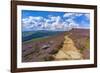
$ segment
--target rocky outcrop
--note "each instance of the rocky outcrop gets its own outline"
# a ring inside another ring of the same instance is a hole
[[[80,52],[76,47],[72,39],[67,36],[63,37],[65,38],[63,45],[63,46],[59,51],[59,52],[54,55],[55,60],[77,60],[82,59],[82,56]]]

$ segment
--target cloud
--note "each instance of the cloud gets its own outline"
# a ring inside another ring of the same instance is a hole
[[[66,19],[65,21],[72,25],[74,26],[71,28],[89,28],[90,22],[90,14],[88,13],[66,13],[62,16]]]
[[[69,28],[69,30],[73,28],[75,28],[79,27],[79,24],[76,23],[74,19],[76,18],[74,17],[82,16],[82,14],[76,13],[65,13],[63,17],[66,18],[67,17],[67,19],[65,19],[65,20],[67,24],[67,28]]]
[[[62,16],[65,17],[70,17],[75,14],[73,13],[66,13]]]
[[[69,17],[72,18],[76,17],[77,16],[82,16],[84,14],[80,13],[70,13],[68,12],[63,15],[64,18],[68,17],[69,19]]]
[[[51,19],[47,19],[45,24],[45,28],[48,30],[53,30],[62,31],[66,31],[72,29],[72,22],[69,26],[69,23],[65,21],[64,22],[60,16],[50,16],[49,18]],[[51,22],[53,23],[48,23]],[[74,23],[74,25],[75,25],[75,24]]]
[[[67,26],[69,29],[70,31],[70,29],[79,27],[79,23],[78,25],[73,19],[69,18],[70,19],[66,19],[67,25]]]
[[[74,27],[75,25],[74,21],[73,23],[72,20],[69,19],[65,21],[64,22],[60,16],[52,16],[48,17],[48,19],[41,17],[36,17],[30,16],[27,18],[22,19],[22,29],[25,30],[49,30],[62,31],[66,31],[72,29],[73,25]]]
[[[23,18],[22,21],[22,27],[23,31],[26,30],[26,31],[31,30],[47,30],[62,31],[67,31],[72,29],[73,28],[78,28],[83,27],[79,25],[83,24],[82,25],[87,23],[84,23],[84,19],[81,23],[76,23],[76,20],[74,20],[78,17],[85,16],[87,19],[88,21],[90,18],[89,14],[75,13],[66,13],[61,17],[62,16],[58,16],[48,15],[47,18],[46,18],[42,16],[30,16],[26,18]],[[85,28],[84,26],[83,28]]]
[[[25,30],[33,30],[38,29],[36,30],[41,29],[41,27],[43,27],[44,22],[44,18],[40,16],[36,17],[30,16],[27,18],[22,19],[22,29]]]
[[[85,17],[86,15],[87,20],[90,20],[90,14],[84,14]]]
[[[90,16],[88,13],[68,13],[70,12],[66,13],[62,16],[64,17],[68,17],[73,18],[75,17],[86,16],[89,20]]]

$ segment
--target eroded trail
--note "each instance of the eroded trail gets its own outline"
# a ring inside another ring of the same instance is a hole
[[[62,47],[59,51],[59,52],[54,55],[55,59],[58,60],[77,60],[82,59],[82,56],[80,52],[76,47],[74,44],[73,40],[67,36],[63,37],[65,38],[64,43]]]

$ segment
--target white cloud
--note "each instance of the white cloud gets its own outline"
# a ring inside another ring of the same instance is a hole
[[[47,17],[49,18],[45,18],[41,16],[33,17],[35,16],[30,16],[26,18],[22,19],[22,26],[23,28],[21,29],[26,30],[63,30],[61,31],[65,30],[68,31],[66,30],[71,30],[73,28],[78,28],[79,26],[79,24],[75,23],[76,22],[72,19],[76,16],[80,16],[83,14],[80,14],[76,13],[78,14],[74,13],[65,13],[63,17],[70,17],[64,20],[59,16],[51,16],[51,15]],[[87,17],[89,16],[87,15],[86,15]]]
[[[76,16],[82,16],[84,14],[78,13],[73,14]]]
[[[53,30],[63,29],[61,23],[60,24],[61,18],[60,16],[49,16],[49,19],[46,20],[45,24],[44,24],[46,29]],[[51,23],[50,24],[50,22],[51,22]]]
[[[73,13],[65,13],[63,17],[70,17],[75,14]]]
[[[78,13],[65,13],[63,16],[64,18],[69,17],[69,18],[73,18],[77,16],[82,16],[84,14]]]
[[[90,28],[86,26],[87,27],[83,26],[85,27],[81,26],[84,24],[90,25],[86,22],[89,21],[90,19],[90,14],[84,13],[65,13],[63,17],[67,20],[64,20],[67,22],[70,27],[68,28]],[[81,20],[79,21],[81,22],[76,23],[75,21],[76,17],[80,17],[80,16],[84,17],[85,15],[85,20],[87,20],[88,21]],[[66,19],[66,17],[67,17],[67,18]]]
[[[69,28],[69,30],[73,28],[75,28],[79,27],[79,24],[75,23],[75,21],[73,19],[69,18],[70,19],[66,19],[67,24],[67,28]]]
[[[50,25],[51,28],[49,29],[54,30],[60,31],[63,30],[68,30],[67,26],[68,22],[67,24],[64,20],[62,23],[62,20],[60,16],[55,16],[57,17],[50,17],[55,19],[55,20],[51,25],[50,23],[51,27]]]
[[[90,20],[90,14],[83,14],[86,16],[87,20]]]
[[[43,27],[44,22],[43,24],[44,18],[39,16],[37,17],[30,16],[27,18],[22,19],[22,26],[24,31],[24,29],[26,30],[30,30],[34,29],[32,30],[36,29],[40,29],[40,27]]]

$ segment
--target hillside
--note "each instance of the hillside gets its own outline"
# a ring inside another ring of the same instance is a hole
[[[90,50],[89,52],[90,48],[90,39],[89,41],[90,37],[90,35],[89,31],[90,33],[89,29],[74,29],[69,32],[69,36],[74,42],[76,47],[80,50],[83,55],[84,60],[85,59],[89,59],[90,55]]]
[[[73,29],[70,31],[65,31],[59,34],[53,35],[48,37],[38,38],[39,39],[34,39],[27,41],[23,42],[22,47],[22,62],[31,62],[46,61],[51,61],[58,60],[57,57],[59,56],[60,58],[58,59],[61,60],[65,59],[60,57],[62,57],[63,57],[61,53],[63,49],[68,55],[69,53],[71,57],[70,58],[66,58],[66,60],[69,59],[69,60],[76,59],[89,59],[89,47],[90,49],[89,44],[89,29]],[[69,43],[70,42],[72,44],[67,45],[69,44],[64,44],[66,43],[64,42]],[[67,41],[69,40],[69,42]],[[59,53],[60,51],[60,55]]]

